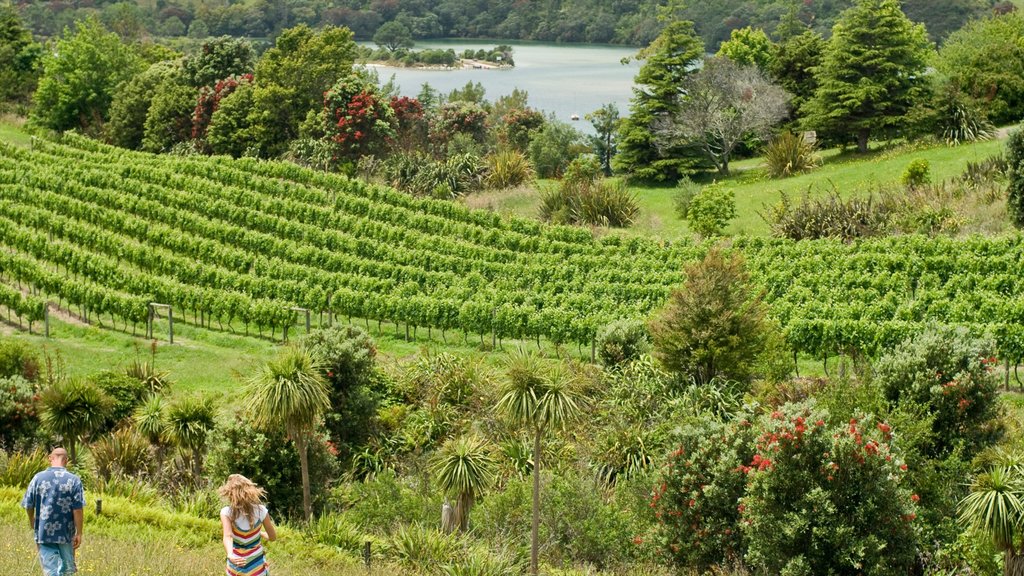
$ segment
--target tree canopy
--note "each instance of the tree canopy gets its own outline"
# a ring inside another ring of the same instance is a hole
[[[907,113],[926,96],[925,74],[931,50],[924,26],[913,24],[901,10],[899,0],[857,0],[856,5],[843,13],[826,48],[822,62],[815,72],[818,87],[813,97],[804,107],[806,125],[812,128],[829,131],[843,138],[855,138],[860,151],[866,151],[871,134],[880,130],[904,128],[908,122]]]

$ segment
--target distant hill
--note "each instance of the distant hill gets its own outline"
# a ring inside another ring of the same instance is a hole
[[[453,37],[494,38],[573,43],[614,43],[640,46],[648,44],[660,31],[655,0],[352,0],[342,3],[323,0],[245,0],[238,2],[202,2],[195,0],[112,2],[101,0],[62,2],[31,0],[16,5],[35,33],[40,36],[54,36],[75,20],[96,13],[108,27],[125,36],[200,37],[224,35],[271,38],[284,29],[302,23],[313,25],[335,24],[350,27],[359,39],[370,39],[381,24],[397,19],[408,25],[416,39]],[[694,22],[710,52],[734,30],[746,26],[761,27],[771,32],[794,5],[799,7],[800,17],[826,36],[839,13],[853,4],[853,0],[719,0],[690,3],[683,13]],[[903,7],[909,17],[926,25],[933,41],[939,42],[970,19],[1015,7],[1011,2],[992,0],[904,0]]]

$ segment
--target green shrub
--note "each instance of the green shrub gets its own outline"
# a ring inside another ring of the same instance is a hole
[[[128,375],[123,371],[114,371],[110,370],[98,373],[89,377],[89,381],[95,385],[113,399],[113,405],[106,422],[101,431],[109,431],[125,420],[131,417],[137,407],[150,392],[149,386],[143,381]]]
[[[964,97],[948,96],[936,111],[937,117],[937,128],[938,136],[950,146],[982,140],[988,140],[994,137],[996,131],[995,127],[988,119],[984,111]]]
[[[557,189],[544,193],[542,197],[540,212],[541,219],[559,224],[570,224],[618,227],[628,227],[634,222],[639,212],[639,206],[635,197],[628,189],[625,182],[601,179],[593,183],[562,181]]]
[[[709,237],[720,235],[731,219],[735,218],[736,214],[735,194],[732,190],[719,187],[709,187],[701,190],[690,202],[687,211],[687,220],[692,231],[704,237]]]
[[[151,463],[149,444],[144,437],[132,428],[126,427],[108,434],[91,444],[91,451],[97,476],[103,480],[108,480],[113,477],[126,476],[140,476],[149,472]]]
[[[649,503],[658,521],[658,545],[677,566],[693,568],[703,572],[714,566],[725,566],[742,558],[746,551],[746,543],[740,528],[742,506],[736,507],[745,490],[747,477],[742,468],[752,460],[755,433],[749,420],[739,418],[727,424],[705,419],[682,429]]]
[[[458,538],[452,535],[444,534],[436,530],[413,524],[404,524],[399,526],[397,530],[391,537],[391,546],[396,557],[401,564],[422,572],[432,573],[450,562],[461,560],[462,554],[462,547]]]
[[[218,518],[221,509],[224,504],[212,486],[204,489],[180,489],[174,492],[170,498],[171,507],[175,511],[197,518]],[[280,509],[271,502],[275,513]]]
[[[302,514],[302,484],[298,455],[292,442],[286,440],[283,431],[276,433],[255,431],[244,419],[237,418],[229,425],[219,430],[210,448],[208,474],[214,484],[222,483],[230,473],[238,473],[247,477],[267,491],[267,498],[278,516],[284,518],[300,518]],[[318,511],[324,508],[331,485],[339,475],[339,467],[326,442],[322,438],[308,443],[309,473],[314,510]]]
[[[34,382],[38,379],[40,368],[38,354],[27,342],[13,338],[0,338],[0,378],[6,378],[14,376],[18,376],[30,382]]]
[[[1018,129],[1012,132],[1006,144],[1006,157],[1009,168],[1007,173],[1009,183],[1007,191],[1007,207],[1014,224],[1018,227],[1024,227],[1024,130]]]
[[[755,373],[758,359],[771,326],[765,319],[765,308],[760,297],[753,290],[740,253],[728,255],[718,248],[712,248],[703,260],[687,265],[684,285],[672,291],[664,307],[654,315],[649,325],[656,357],[667,370],[703,385],[716,378],[748,383]]]
[[[411,479],[398,477],[393,470],[385,470],[365,481],[344,484],[332,490],[329,501],[330,510],[344,512],[347,518],[356,525],[373,534],[386,535],[390,534],[402,524],[421,524],[435,526],[440,526],[442,502],[440,495],[428,495],[413,485]]]
[[[991,340],[973,337],[963,328],[946,327],[934,329],[910,338],[880,358],[876,367],[876,380],[888,401],[895,406],[906,404],[923,408],[933,419],[933,437],[928,451],[931,456],[946,456],[959,447],[967,458],[993,443],[1000,433],[996,419],[999,413],[997,386],[995,347]]]
[[[0,449],[0,486],[13,486],[25,489],[35,474],[46,469],[49,465],[48,454],[39,448],[31,452],[23,452],[17,451],[8,453]]]
[[[0,378],[0,448],[14,448],[24,442],[30,441],[37,435],[39,424],[39,418],[36,405],[36,387],[19,375],[6,377]]]
[[[787,131],[781,133],[765,146],[763,153],[769,174],[773,178],[784,178],[812,170],[820,164],[820,160],[816,153],[815,145],[806,141],[802,136]]]
[[[747,476],[745,494],[740,502],[741,526],[747,542],[746,562],[760,572],[775,574],[811,575],[824,574],[899,574],[909,572],[916,563],[915,508],[910,490],[905,487],[902,458],[890,445],[893,433],[891,425],[862,417],[849,419],[848,424],[829,425],[829,415],[810,403],[788,405],[758,419],[753,457],[738,470]]]
[[[907,166],[901,177],[901,183],[908,188],[916,188],[931,183],[930,165],[927,159],[918,158],[910,162]]]
[[[567,123],[550,119],[536,133],[530,143],[528,149],[529,155],[538,176],[542,178],[556,178],[562,176],[572,160],[587,149],[580,132]]]
[[[416,195],[429,196],[440,199],[452,199],[480,189],[483,183],[484,166],[479,157],[470,153],[450,155],[446,160],[428,163],[421,165],[409,183],[408,191]]]
[[[607,367],[618,366],[633,361],[651,350],[651,341],[644,322],[640,320],[621,319],[606,325],[597,335],[597,353],[602,364]]]
[[[501,151],[487,157],[487,172],[486,183],[490,188],[505,189],[523,185],[533,179],[533,170],[527,157],[522,152],[514,150]]]
[[[700,194],[702,187],[700,184],[694,182],[687,177],[680,179],[672,194],[675,213],[681,219],[686,219],[687,217],[690,205],[694,197]]]
[[[527,570],[528,564],[525,558],[517,558],[507,552],[493,552],[484,548],[477,547],[469,549],[461,560],[444,566],[443,571],[444,576],[504,576],[512,574],[522,574]]]
[[[784,193],[779,204],[771,207],[767,215],[762,214],[762,218],[768,223],[774,235],[795,240],[834,238],[846,241],[883,234],[889,227],[894,212],[888,203],[874,201],[874,197],[842,199],[834,190],[826,198],[812,199],[805,194],[800,204],[793,205]]]
[[[572,183],[582,183],[591,184],[596,183],[603,173],[600,163],[597,157],[591,154],[583,154],[575,158],[568,164],[562,177],[564,181]]]
[[[368,539],[366,535],[344,515],[335,513],[327,513],[319,516],[310,522],[305,534],[313,542],[338,548],[352,554],[361,554],[364,544]]]

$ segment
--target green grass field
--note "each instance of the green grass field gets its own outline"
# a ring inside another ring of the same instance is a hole
[[[928,146],[881,146],[865,155],[851,153],[840,154],[838,148],[821,152],[822,165],[812,172],[785,179],[769,179],[764,171],[762,158],[746,159],[732,163],[730,176],[720,180],[715,174],[707,174],[701,183],[733,189],[736,198],[737,216],[726,230],[727,235],[767,235],[770,229],[759,214],[769,205],[777,203],[783,192],[796,201],[806,192],[812,197],[820,197],[834,190],[844,197],[868,194],[883,186],[897,184],[907,165],[916,158],[929,161],[933,181],[946,180],[961,175],[968,162],[978,162],[1003,151],[1003,140],[992,140],[956,147],[936,143]],[[686,222],[676,217],[673,201],[674,187],[633,187],[640,209],[640,215],[634,227],[623,230],[609,230],[605,233],[663,239],[680,239],[691,234]],[[536,190],[528,192],[518,189],[507,193],[491,192],[465,200],[469,205],[482,208],[491,208],[501,213],[533,218],[537,217],[540,193]],[[540,189],[557,185],[555,181],[543,180],[536,185]]]

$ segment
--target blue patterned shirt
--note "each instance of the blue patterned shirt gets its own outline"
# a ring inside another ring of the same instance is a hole
[[[36,542],[52,544],[71,543],[75,532],[73,510],[84,509],[85,503],[83,486],[79,477],[62,467],[51,467],[34,476],[27,489],[21,504],[23,508],[34,510],[35,522],[34,526]]]

